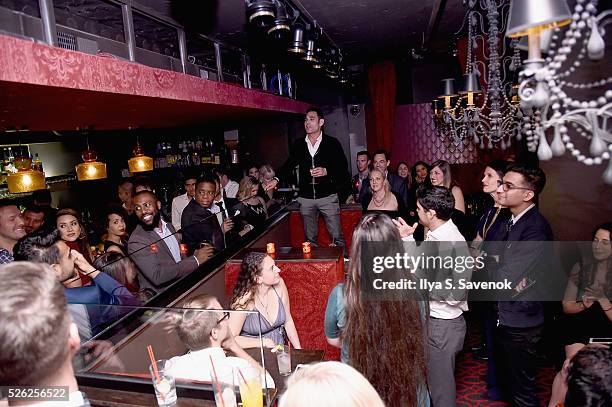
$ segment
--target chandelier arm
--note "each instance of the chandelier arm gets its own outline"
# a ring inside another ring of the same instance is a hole
[[[604,19],[606,17],[612,15],[612,10],[606,10],[602,12],[596,17],[598,21],[600,21]]]

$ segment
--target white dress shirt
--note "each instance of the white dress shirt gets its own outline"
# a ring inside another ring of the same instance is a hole
[[[513,215],[511,216],[511,220],[514,226],[515,225],[521,217],[525,215],[528,211],[534,207],[535,207],[535,204],[533,202],[532,204],[522,211],[522,212],[515,216]]]
[[[181,219],[182,213],[184,209],[188,204],[192,198],[188,198],[187,193],[185,193],[174,198],[172,202],[172,211],[171,209],[172,224],[177,232],[181,227]]]
[[[163,239],[163,241],[166,245],[170,251],[176,263],[181,261],[180,247],[178,241],[168,227],[165,221],[161,220],[162,228],[157,227],[153,230]]]
[[[223,187],[225,191],[225,195],[229,198],[236,198],[239,188],[239,184],[233,180],[229,180],[227,184]]]
[[[171,365],[169,371],[171,375],[178,379],[194,380],[207,382],[211,382],[210,368],[210,357],[212,359],[218,372],[222,366],[231,366],[234,370],[234,382],[237,386],[239,382],[239,369],[243,370],[251,366],[248,361],[237,357],[226,356],[225,351],[219,347],[211,347],[196,351],[192,351],[184,355],[174,357],[170,359]],[[261,379],[262,387],[275,388],[274,381],[268,372],[266,375],[266,382],[264,383],[263,374]]]
[[[322,138],[322,130],[319,135],[315,141],[315,145],[312,145],[308,136],[308,134],[305,139],[311,157],[314,157],[316,154],[320,145]]]
[[[459,256],[469,256],[470,254],[465,239],[451,219],[450,219],[434,230],[428,231],[425,241],[438,241],[455,242],[454,248]],[[467,301],[459,301],[448,299],[444,301],[430,301],[430,316],[435,318],[444,319],[453,319],[461,316],[463,312],[468,310],[468,306]],[[414,241],[413,235],[401,239],[405,241]],[[466,273],[461,276],[469,277],[470,273]]]

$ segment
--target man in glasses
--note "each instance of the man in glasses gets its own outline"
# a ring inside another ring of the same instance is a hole
[[[168,319],[173,324],[180,339],[189,350],[187,354],[172,358],[171,374],[177,378],[202,381],[211,381],[210,360],[212,359],[218,374],[226,366],[234,367],[236,378],[238,384],[238,369],[244,370],[250,366],[256,367],[263,372],[263,367],[236,343],[228,322],[230,313],[224,310],[216,298],[205,294],[201,294],[186,301],[180,311],[171,310]],[[274,382],[268,373],[266,381],[269,388]],[[226,356],[226,351],[230,351],[234,356]]]
[[[545,173],[539,168],[534,168],[520,164],[513,164],[509,168],[497,190],[499,204],[510,209],[511,216],[506,225],[505,244],[499,267],[496,271],[498,281],[506,279],[513,283],[512,295],[499,303],[498,339],[501,350],[500,354],[505,368],[497,370],[508,376],[497,382],[508,385],[507,393],[512,404],[518,406],[538,406],[536,378],[536,347],[541,338],[544,319],[544,309],[537,292],[542,288],[543,281],[538,281],[537,274],[546,268],[546,242],[553,238],[549,223],[540,213],[535,203],[546,182]]]
[[[134,197],[134,212],[138,218],[139,224],[130,236],[128,243],[128,251],[129,255],[139,268],[139,283],[141,289],[149,288],[156,292],[158,292],[178,278],[190,273],[195,270],[198,266],[212,256],[212,248],[208,247],[192,251],[193,255],[186,257],[185,251],[181,249],[181,243],[172,224],[163,219],[160,212],[161,203],[153,192],[144,190],[137,193]]]
[[[226,218],[220,225],[213,209],[214,198],[217,194],[217,184],[214,178],[210,177],[205,177],[197,181],[194,199],[185,207],[181,219],[181,230],[184,240],[187,245],[189,252],[193,252],[200,247],[203,242],[207,245],[211,245],[217,250],[223,250],[225,246],[224,234],[232,229],[234,225],[230,218]]]

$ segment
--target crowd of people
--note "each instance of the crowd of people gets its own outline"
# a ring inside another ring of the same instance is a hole
[[[323,216],[334,246],[343,246],[348,263],[345,281],[333,289],[328,300],[324,328],[328,343],[341,349],[341,362],[318,363],[292,375],[279,405],[285,407],[308,405],[418,406],[453,407],[456,402],[455,368],[457,355],[463,349],[467,331],[465,313],[477,307],[486,352],[488,397],[518,406],[539,406],[537,383],[539,345],[548,322],[548,311],[538,296],[538,270],[544,267],[546,244],[554,239],[550,225],[536,205],[547,180],[542,169],[495,159],[484,168],[481,191],[491,198],[475,230],[467,230],[465,198],[446,161],[398,163],[393,173],[389,151],[361,151],[355,156],[358,173],[350,181],[346,159],[338,140],[323,133],[324,117],[320,109],[310,108],[305,118],[306,137],[293,143],[286,163],[276,171],[269,165],[247,167],[239,180],[223,169],[209,175],[186,174],[183,194],[175,197],[167,217],[150,181],[142,178],[118,184],[118,203],[103,214],[101,237],[103,253],[92,253],[88,233],[79,213],[71,208],[52,209],[49,202],[38,202],[22,210],[10,200],[0,203],[0,288],[0,340],[4,344],[0,353],[0,384],[42,384],[69,385],[71,398],[87,404],[75,381],[70,361],[81,341],[88,340],[125,313],[121,307],[101,307],[95,305],[141,305],[227,247],[239,246],[244,235],[265,225],[278,183],[298,167],[298,201],[304,222],[305,241],[318,244],[318,215]],[[209,370],[196,368],[210,360],[237,366],[261,367],[243,349],[289,344],[296,349],[302,348],[292,315],[290,295],[272,256],[252,251],[244,257],[229,305],[233,311],[251,311],[227,313],[216,298],[205,294],[188,300],[170,321],[189,353],[173,358],[175,376],[197,380],[210,380]],[[550,406],[603,406],[612,404],[612,350],[605,344],[590,344],[592,338],[612,338],[612,223],[604,223],[594,228],[591,253],[570,270],[559,322],[564,325],[565,360],[554,381]],[[369,298],[365,287],[370,270],[362,262],[363,249],[373,242],[385,242],[389,250],[401,251],[404,245],[449,243],[456,255],[485,256],[485,269],[473,273],[473,280],[510,281],[509,297],[472,303],[466,290],[455,290],[440,297],[422,289],[416,297]],[[353,232],[351,248],[346,247],[340,221],[340,202],[359,203],[364,213]],[[225,351],[230,351],[238,358],[227,357]]]

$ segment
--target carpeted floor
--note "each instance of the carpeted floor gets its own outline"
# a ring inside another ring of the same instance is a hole
[[[456,382],[457,390],[457,407],[499,407],[508,406],[506,402],[491,401],[487,398],[485,377],[487,368],[487,362],[475,359],[469,349],[478,344],[480,337],[477,327],[468,322],[468,335],[466,339],[465,349],[459,356],[457,362]],[[538,395],[541,406],[546,406],[549,400],[553,380],[556,373],[552,367],[540,367],[538,378],[539,390]]]

